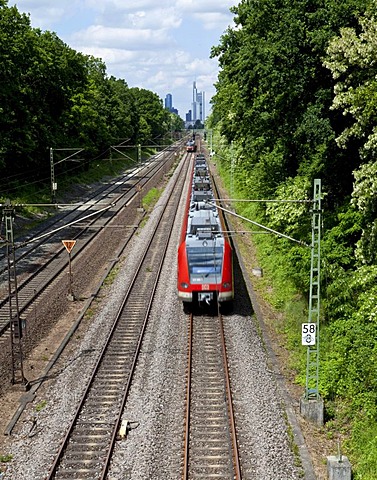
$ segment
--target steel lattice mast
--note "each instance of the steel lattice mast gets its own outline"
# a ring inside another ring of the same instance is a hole
[[[8,279],[9,301],[10,333],[12,364],[12,384],[19,383],[26,384],[27,382],[24,375],[23,364],[22,339],[22,323],[19,312],[18,293],[17,280],[15,263],[15,253],[13,231],[14,209],[9,200],[7,200],[3,213],[3,217],[5,225],[6,241],[6,248],[8,267]]]
[[[309,301],[308,323],[314,323],[316,328],[316,340],[315,345],[309,345],[307,348],[307,363],[306,378],[305,399],[308,400],[314,399],[319,400],[319,329],[320,307],[320,271],[321,227],[321,179],[314,179],[314,186],[312,220],[312,233],[311,256],[310,286]]]

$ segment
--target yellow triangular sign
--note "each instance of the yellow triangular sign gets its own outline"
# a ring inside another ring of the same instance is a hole
[[[75,245],[76,243],[76,240],[62,240],[62,242],[66,249],[69,254]]]

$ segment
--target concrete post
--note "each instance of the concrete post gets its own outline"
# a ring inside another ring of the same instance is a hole
[[[300,400],[300,414],[306,419],[310,421],[320,427],[324,426],[324,405],[323,398],[319,397],[315,399],[307,399],[303,396]]]
[[[351,480],[352,472],[350,463],[347,457],[342,455],[342,456],[336,455],[338,456],[327,456],[327,468],[328,480]]]

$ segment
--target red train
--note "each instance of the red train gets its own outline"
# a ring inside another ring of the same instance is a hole
[[[195,141],[196,140],[189,140],[186,145],[186,148],[187,152],[195,152],[197,148]]]
[[[199,141],[199,135],[194,132],[189,140],[187,141],[186,146],[186,151],[189,152],[196,152],[198,147],[197,144],[197,138]]]
[[[183,224],[178,252],[178,297],[182,301],[185,310],[189,310],[193,304],[215,305],[217,304],[230,306],[234,297],[233,278],[233,264],[232,260],[233,254],[229,239],[225,231],[222,215],[213,202],[214,197],[206,159],[203,154],[197,154],[191,173],[192,179],[187,197],[185,220]]]

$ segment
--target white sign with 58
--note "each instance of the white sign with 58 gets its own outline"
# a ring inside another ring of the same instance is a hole
[[[303,323],[302,326],[302,345],[311,346],[315,345],[316,343],[316,324],[314,323]]]

